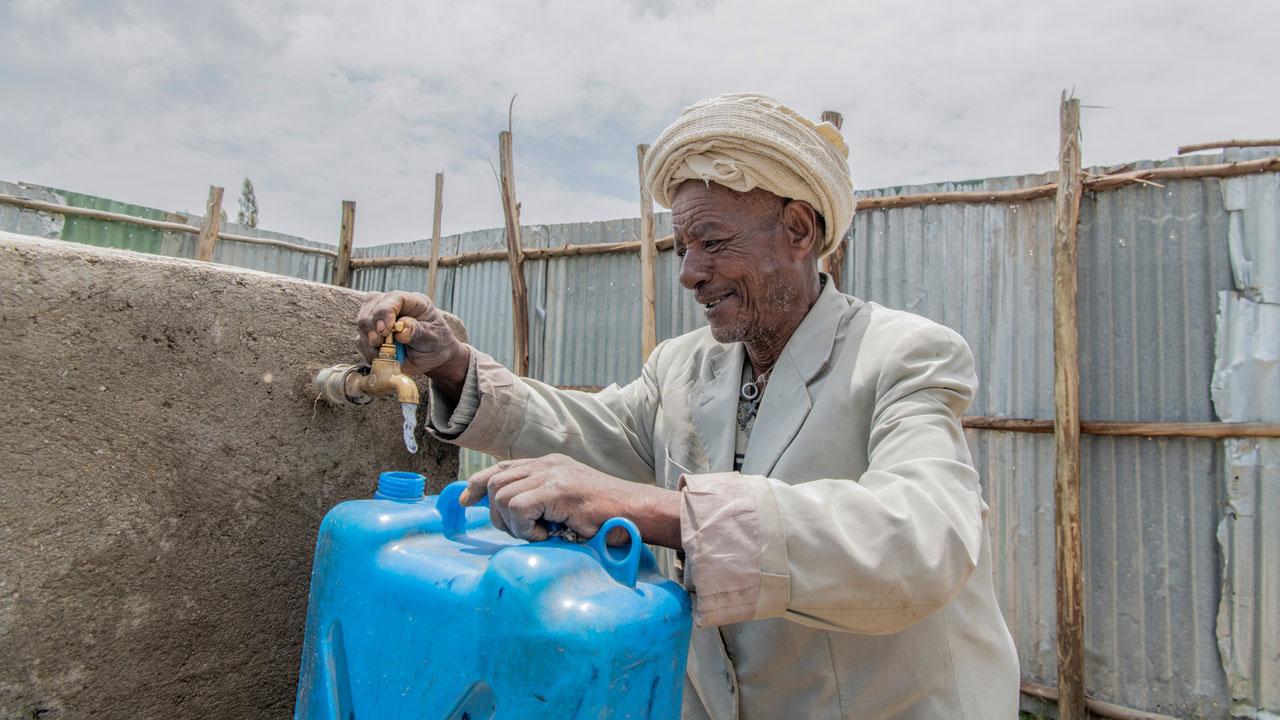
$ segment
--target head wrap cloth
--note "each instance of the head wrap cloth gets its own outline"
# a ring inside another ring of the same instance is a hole
[[[818,253],[820,258],[833,251],[852,223],[855,201],[847,161],[848,149],[838,129],[826,122],[817,124],[771,98],[757,93],[725,94],[688,106],[652,145],[646,160],[645,182],[657,203],[669,209],[678,185],[688,179],[714,182],[742,193],[758,187],[784,198],[806,201],[823,216],[826,234]]]

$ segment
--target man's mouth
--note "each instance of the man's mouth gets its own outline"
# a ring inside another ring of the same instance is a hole
[[[721,295],[710,300],[704,301],[700,304],[703,304],[706,310],[710,310],[732,295],[732,293],[726,293],[728,294]]]

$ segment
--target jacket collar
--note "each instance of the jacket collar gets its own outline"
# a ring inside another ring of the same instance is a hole
[[[770,376],[755,423],[742,472],[767,475],[800,429],[814,403],[808,386],[827,366],[841,321],[853,303],[861,303],[839,293],[828,276],[824,275],[824,284],[818,299],[789,339]],[[695,424],[707,450],[710,466],[707,472],[732,470],[735,445],[738,397],[746,354],[742,343],[720,345],[720,351],[712,355],[704,366],[700,391],[692,409]]]

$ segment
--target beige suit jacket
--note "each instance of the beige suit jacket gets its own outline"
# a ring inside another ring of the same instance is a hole
[[[475,353],[467,391],[475,417],[452,418],[436,396],[432,423],[445,439],[505,459],[563,453],[615,476],[682,490],[683,582],[693,598],[696,621],[685,690],[685,718],[772,720],[787,718],[1016,718],[1020,677],[1015,648],[995,599],[985,506],[959,418],[972,400],[976,384],[971,353],[960,335],[926,319],[840,294],[828,283],[772,370],[740,474],[732,471],[737,403],[745,354],[742,344],[719,344],[705,328],[659,344],[635,381],[593,394],[562,390],[514,375],[482,353]]]

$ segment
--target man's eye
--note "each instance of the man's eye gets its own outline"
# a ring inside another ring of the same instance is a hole
[[[677,257],[684,258],[687,252],[687,251],[684,247],[676,248],[675,254],[676,252]]]
[[[719,239],[708,239],[703,244],[704,249],[708,250],[712,250],[714,249],[723,243],[723,240]]]

